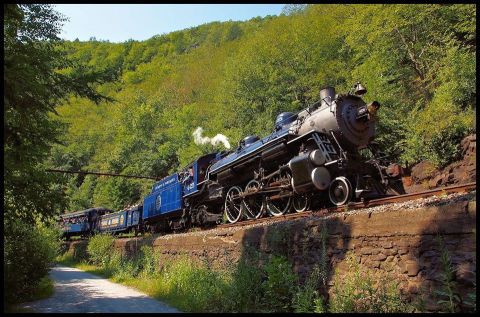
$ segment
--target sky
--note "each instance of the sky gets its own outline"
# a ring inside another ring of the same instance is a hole
[[[112,42],[122,42],[132,39],[141,41],[148,39],[155,35],[167,33],[215,21],[243,21],[259,16],[263,17],[267,15],[279,15],[285,4],[56,4],[54,9],[70,19],[63,26],[60,37],[69,40],[73,40],[77,38],[82,41],[86,41],[93,37],[99,40],[108,40]]]

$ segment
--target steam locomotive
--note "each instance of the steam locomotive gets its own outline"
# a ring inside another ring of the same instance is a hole
[[[297,113],[283,112],[277,116],[273,133],[261,139],[254,135],[245,137],[234,151],[212,153],[200,157],[181,170],[155,183],[149,195],[144,198],[141,215],[137,224],[130,226],[137,231],[163,232],[196,226],[204,226],[224,222],[234,223],[246,219],[256,219],[265,215],[280,216],[292,211],[301,212],[313,207],[341,206],[355,201],[405,193],[401,177],[402,170],[399,164],[390,162],[374,142],[377,113],[380,105],[376,100],[368,104],[361,98],[367,91],[361,83],[357,83],[347,94],[336,94],[334,87],[326,87],[320,91],[320,101]]]

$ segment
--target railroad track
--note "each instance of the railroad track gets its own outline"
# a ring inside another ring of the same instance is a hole
[[[197,228],[193,230],[189,229],[167,234],[164,236],[174,235],[178,233],[186,233],[198,231],[206,231],[216,229],[247,226],[252,224],[273,223],[302,218],[325,215],[372,207],[397,203],[405,202],[416,199],[430,197],[436,195],[446,195],[456,193],[469,192],[476,189],[476,182],[458,185],[441,188],[420,192],[369,200],[365,200],[360,202],[350,203],[346,205],[337,207],[324,208],[316,210],[308,210],[303,212],[293,213],[275,217],[274,216],[255,219],[246,220],[230,224],[220,224],[212,227],[202,228],[203,229]],[[165,235],[155,233],[154,238]],[[129,239],[132,237],[120,237],[120,239]]]
[[[476,182],[458,185],[441,188],[420,192],[382,198],[371,200],[365,200],[361,202],[350,203],[346,205],[342,206],[326,208],[316,210],[312,210],[296,213],[292,213],[276,217],[262,217],[264,218],[246,220],[231,224],[221,224],[213,228],[224,228],[250,225],[251,224],[259,224],[265,222],[278,222],[300,218],[309,217],[319,215],[326,215],[332,213],[344,212],[356,209],[368,208],[383,205],[404,202],[421,198],[429,197],[440,194],[445,195],[464,192],[468,192],[476,189]],[[210,230],[210,228],[204,230]]]

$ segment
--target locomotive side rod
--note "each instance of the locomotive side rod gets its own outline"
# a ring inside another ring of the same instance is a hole
[[[250,196],[262,194],[275,193],[281,191],[285,189],[290,189],[290,185],[286,185],[284,186],[273,186],[264,188],[264,189],[252,191],[250,192],[246,192],[236,195],[232,195],[232,197],[233,199],[249,197]]]

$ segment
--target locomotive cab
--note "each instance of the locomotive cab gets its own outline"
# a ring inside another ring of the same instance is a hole
[[[192,194],[198,191],[198,184],[204,182],[207,176],[208,168],[212,161],[217,157],[217,153],[211,153],[201,157],[190,164],[180,173],[180,181],[184,187],[184,196]]]

